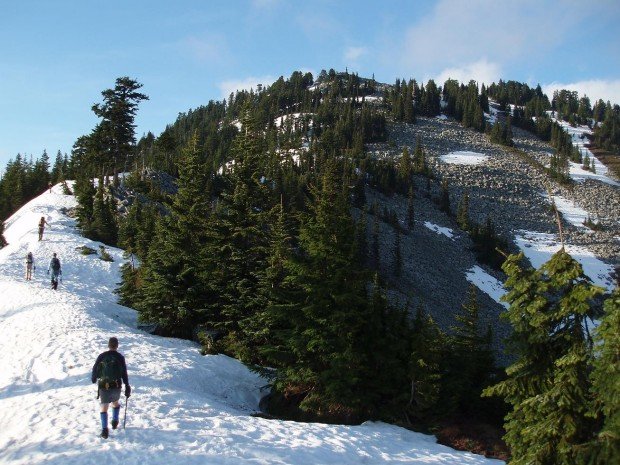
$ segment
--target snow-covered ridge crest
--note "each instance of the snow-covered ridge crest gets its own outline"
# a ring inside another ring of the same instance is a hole
[[[3,355],[0,376],[0,464],[99,464],[112,458],[123,464],[279,464],[347,464],[370,463],[496,464],[503,463],[436,444],[435,437],[412,432],[396,426],[371,422],[356,426],[309,424],[268,420],[248,415],[256,410],[265,381],[235,360],[224,356],[201,356],[196,345],[188,341],[152,336],[136,329],[136,312],[117,304],[113,291],[120,279],[119,269],[123,259],[121,249],[106,248],[115,262],[102,261],[97,255],[82,255],[77,249],[84,245],[97,250],[100,244],[80,237],[74,220],[65,214],[76,205],[74,197],[63,195],[61,186],[55,186],[51,193],[47,192],[25,205],[7,221],[6,237],[10,244],[0,251],[0,351]],[[121,351],[127,360],[133,393],[128,403],[127,430],[112,431],[110,439],[104,441],[97,437],[99,426],[96,389],[90,382],[90,370],[98,353],[104,350],[108,338],[113,335],[119,338]],[[64,280],[57,291],[50,290],[46,271],[52,252],[57,253],[62,263]],[[25,254],[33,251],[37,268],[32,281],[26,282],[23,277]],[[49,222],[42,241],[38,241],[36,226],[41,215]]]

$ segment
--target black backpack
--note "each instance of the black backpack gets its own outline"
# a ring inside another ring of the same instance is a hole
[[[58,272],[59,271],[61,267],[60,262],[58,258],[54,257],[51,261],[51,267],[54,272]]]
[[[99,362],[98,373],[98,385],[100,389],[110,389],[121,388],[122,368],[119,359],[112,353],[106,353]]]
[[[26,260],[27,264],[32,264],[33,262],[33,255],[30,251],[27,255]]]

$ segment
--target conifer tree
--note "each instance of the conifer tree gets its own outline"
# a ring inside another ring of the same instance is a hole
[[[158,324],[162,330],[169,334],[189,338],[195,325],[208,319],[205,310],[212,297],[206,291],[203,263],[199,255],[204,248],[208,218],[210,214],[210,193],[207,182],[208,178],[198,145],[197,135],[195,133],[183,151],[183,155],[179,162],[178,190],[170,207],[170,214],[158,220],[153,241],[142,271],[143,283],[139,293],[142,297],[138,308],[142,320]]]
[[[465,231],[469,231],[470,227],[469,212],[469,195],[466,190],[461,197],[457,211],[457,216],[456,220],[460,227]]]
[[[110,195],[106,195],[106,189],[103,184],[103,180],[100,179],[98,188],[96,192],[93,204],[93,214],[89,232],[90,233],[86,236],[112,246],[116,245],[118,232],[115,216],[114,202]]]
[[[408,416],[415,421],[426,423],[437,415],[437,404],[439,400],[442,377],[441,367],[445,343],[445,337],[431,317],[424,312],[422,307],[418,307],[413,324],[413,329],[411,337],[411,352],[408,367],[410,384],[411,388],[406,410]]]
[[[404,146],[402,154],[398,165],[398,169],[399,191],[404,193],[411,182],[411,176],[413,172],[413,167],[412,162],[407,146]]]
[[[616,288],[614,292],[606,301],[604,307],[605,313],[600,324],[596,329],[593,362],[594,368],[591,375],[593,395],[595,400],[593,416],[601,418],[602,426],[597,433],[595,440],[577,448],[588,464],[602,465],[620,462],[620,288]]]
[[[381,261],[380,256],[380,245],[379,241],[380,229],[380,223],[378,207],[375,202],[373,205],[373,221],[371,235],[372,233],[371,255],[372,261],[372,265],[375,270],[379,270]]]
[[[441,184],[441,191],[439,199],[439,209],[445,213],[449,215],[451,214],[450,201],[448,183],[447,179],[444,179]]]
[[[127,167],[127,162],[135,142],[135,126],[134,121],[140,101],[149,99],[147,95],[137,92],[143,85],[127,77],[116,78],[114,89],[107,89],[102,92],[104,103],[92,105],[92,110],[101,120],[99,126],[101,134],[102,148],[107,157],[106,164],[115,169],[121,167]]]
[[[208,284],[212,294],[219,296],[211,305],[212,315],[217,315],[218,325],[226,334],[223,344],[226,350],[247,361],[252,360],[256,352],[255,347],[258,343],[254,338],[256,334],[254,316],[265,304],[263,295],[259,292],[261,277],[267,267],[267,260],[269,252],[269,240],[268,233],[273,220],[269,215],[273,210],[274,198],[265,175],[267,163],[264,138],[248,103],[243,109],[241,117],[242,133],[237,136],[231,148],[232,166],[212,220],[209,224],[209,243],[204,255],[209,272]]]
[[[453,334],[451,338],[451,346],[453,350],[450,355],[449,368],[446,377],[446,389],[449,400],[459,412],[470,414],[477,414],[481,409],[480,397],[483,389],[488,386],[494,367],[494,361],[491,348],[491,339],[490,328],[481,328],[477,295],[477,289],[475,285],[471,284],[461,308],[461,312],[456,315],[457,324],[453,329]]]
[[[401,234],[400,227],[398,224],[395,228],[394,254],[394,272],[395,276],[399,277],[401,275],[403,266],[401,244]]]
[[[77,212],[78,224],[84,235],[88,237],[92,234],[92,225],[94,217],[94,198],[97,191],[93,185],[93,181],[86,173],[82,173],[76,180],[74,186],[75,195],[78,203]]]
[[[505,426],[506,432],[505,439],[511,450],[513,464],[551,464],[566,465],[576,463],[575,446],[589,439],[593,426],[587,415],[588,397],[588,360],[590,348],[588,343],[587,322],[593,315],[594,305],[592,300],[602,292],[584,274],[580,264],[562,249],[538,270],[524,268],[522,264],[523,254],[509,256],[503,267],[508,277],[505,286],[510,290],[504,299],[511,305],[506,314],[514,329],[511,341],[518,359],[507,370],[508,378],[485,391],[485,395],[497,395],[504,398],[513,408],[507,416]]]
[[[334,405],[342,405],[354,410],[362,409],[364,393],[364,381],[362,373],[366,364],[362,356],[367,342],[360,339],[368,317],[365,293],[365,275],[355,264],[354,224],[350,214],[347,198],[336,177],[333,162],[327,162],[323,167],[320,187],[314,191],[315,200],[310,207],[310,213],[303,221],[299,235],[300,255],[287,262],[289,276],[287,280],[298,296],[289,314],[291,329],[290,336],[285,342],[294,362],[282,370],[276,386],[282,393],[291,390],[308,393],[300,407],[315,412],[324,412]]]
[[[414,199],[415,197],[412,184],[410,185],[408,193],[407,214],[407,225],[409,230],[413,230],[414,226]]]

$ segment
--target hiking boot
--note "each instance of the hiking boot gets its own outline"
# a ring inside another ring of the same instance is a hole
[[[107,439],[109,435],[109,431],[108,428],[103,428],[100,435],[103,439]]]
[[[117,420],[113,419],[111,422],[112,429],[116,430],[119,424],[119,420]]]

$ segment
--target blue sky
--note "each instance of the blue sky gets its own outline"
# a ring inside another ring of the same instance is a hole
[[[88,134],[97,122],[90,106],[101,101],[101,91],[114,86],[115,78],[126,75],[141,82],[150,100],[142,103],[136,120],[138,137],[150,130],[157,135],[181,113],[214,99],[223,99],[233,90],[268,83],[295,70],[310,71],[316,76],[321,69],[348,69],[390,84],[397,78],[436,79],[441,85],[447,77],[490,83],[501,78],[541,84],[546,91],[564,87],[587,93],[593,99],[601,98],[620,104],[620,0],[439,0],[435,1],[239,0],[164,0],[54,0],[3,1],[0,19],[0,168],[19,153],[37,158],[45,148],[53,159],[57,151],[69,153],[78,136]]]

